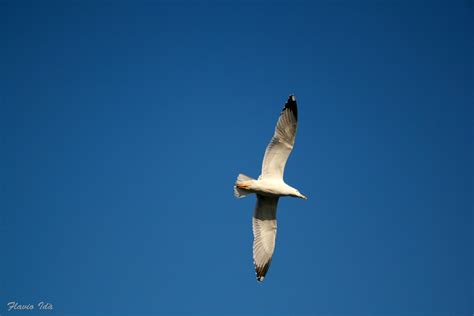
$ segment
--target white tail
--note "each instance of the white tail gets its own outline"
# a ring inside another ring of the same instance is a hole
[[[254,192],[241,188],[238,187],[238,185],[240,185],[247,181],[254,180],[254,179],[250,177],[243,174],[239,174],[235,183],[234,188],[234,196],[238,198],[242,198]]]

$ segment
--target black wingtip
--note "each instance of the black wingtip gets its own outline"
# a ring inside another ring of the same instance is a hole
[[[262,266],[257,266],[254,261],[256,276],[256,278],[258,282],[263,282],[265,278],[267,272],[270,266],[272,259],[271,261],[271,257],[270,260]]]
[[[296,98],[294,94],[290,94],[283,110],[289,109],[294,115],[297,121],[298,118]]]

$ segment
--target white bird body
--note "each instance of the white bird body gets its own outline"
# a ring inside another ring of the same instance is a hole
[[[257,194],[257,202],[252,220],[253,224],[254,243],[253,244],[253,257],[258,282],[263,281],[271,262],[275,246],[277,222],[276,221],[276,211],[279,197],[287,196],[308,199],[296,189],[286,184],[283,179],[284,169],[288,158],[293,148],[297,127],[297,109],[296,100],[294,95],[290,95],[281,113],[275,129],[274,135],[266,149],[262,165],[262,172],[258,179],[254,179],[243,174],[239,174],[234,187],[234,195],[239,198],[251,194]]]
[[[271,197],[290,196],[300,197],[306,199],[306,197],[300,196],[299,192],[294,188],[286,184],[283,179],[274,178],[276,179],[259,179],[257,180],[253,179],[242,182],[239,184],[239,188],[245,188],[245,190],[258,194]]]

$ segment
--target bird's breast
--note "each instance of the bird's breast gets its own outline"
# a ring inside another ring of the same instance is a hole
[[[277,196],[286,195],[286,189],[287,185],[281,180],[269,180],[263,179],[255,182],[255,191],[259,194],[271,196]]]

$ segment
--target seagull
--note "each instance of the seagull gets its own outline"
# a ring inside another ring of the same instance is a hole
[[[272,138],[266,149],[262,165],[261,174],[257,180],[243,174],[239,174],[234,186],[234,194],[236,198],[241,198],[247,195],[256,193],[257,201],[252,221],[254,238],[253,245],[253,260],[255,268],[257,281],[262,283],[271,263],[275,246],[276,232],[277,228],[276,213],[279,198],[286,196],[307,199],[305,195],[301,194],[298,190],[286,184],[283,178],[285,165],[294,145],[297,128],[297,120],[298,116],[296,99],[294,95],[290,95],[284,107],[281,112]]]

